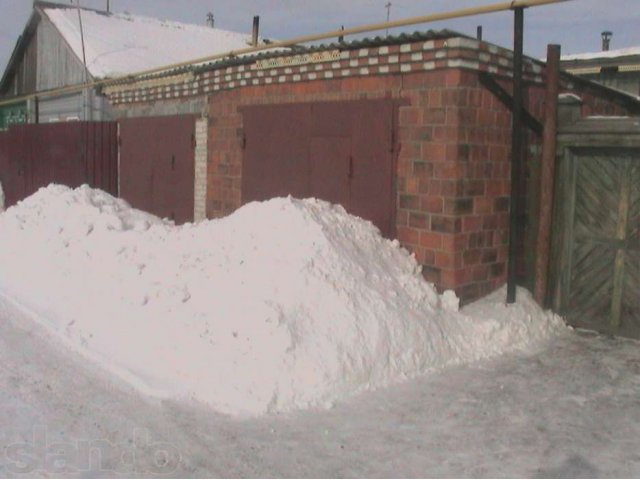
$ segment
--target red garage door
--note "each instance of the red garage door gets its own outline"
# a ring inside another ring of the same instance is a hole
[[[164,218],[169,218],[179,223],[193,221],[194,207],[195,115],[120,119],[120,195],[134,207],[144,210]]]
[[[5,191],[7,207],[12,205],[51,183],[63,184],[73,188],[85,183],[95,188],[99,188],[117,196],[117,149],[116,124],[112,122],[69,122],[48,124],[28,124],[11,126],[8,132],[0,132],[0,180]]]
[[[245,147],[242,176],[242,203],[289,195],[300,198],[315,197],[341,204],[351,213],[371,221],[388,237],[394,235],[394,141],[395,109],[393,100],[376,100],[259,106],[245,107],[242,112],[245,135]]]

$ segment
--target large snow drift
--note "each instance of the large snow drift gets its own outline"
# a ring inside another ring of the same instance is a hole
[[[33,311],[35,317],[76,349],[150,394],[203,401],[222,413],[250,415],[330,404],[339,399],[444,366],[470,361],[526,346],[563,329],[561,320],[552,314],[541,312],[523,291],[518,304],[506,308],[500,296],[492,296],[457,313],[452,292],[442,297],[423,279],[415,259],[396,242],[383,239],[373,225],[323,201],[280,198],[244,206],[229,217],[180,227],[129,207],[125,202],[85,186],[74,190],[53,184],[0,215],[0,288]]]

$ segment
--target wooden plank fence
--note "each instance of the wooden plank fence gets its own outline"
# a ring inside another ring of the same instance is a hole
[[[565,316],[572,325],[615,335],[640,338],[640,118],[586,118],[567,123],[561,127],[558,138],[555,214],[553,231],[552,302],[556,310]]]

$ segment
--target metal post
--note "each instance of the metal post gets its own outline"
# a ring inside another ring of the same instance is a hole
[[[252,35],[252,41],[251,43],[254,47],[258,45],[259,39],[259,29],[260,17],[258,16],[254,16],[253,18]]]
[[[477,28],[476,36],[477,40],[478,40],[482,41],[483,37],[483,29],[482,25],[478,25]]]
[[[510,212],[509,233],[509,243],[507,281],[507,303],[515,303],[516,293],[517,259],[520,228],[521,179],[522,163],[522,75],[523,53],[524,7],[515,7],[514,12],[514,40],[513,63],[513,108],[512,121],[511,172]]]
[[[545,119],[544,126],[540,181],[540,208],[536,250],[535,277],[534,294],[536,301],[544,307],[547,290],[552,216],[555,172],[556,142],[559,83],[560,45],[548,45],[547,50],[546,78]]]
[[[391,2],[387,2],[387,3],[385,6],[386,10],[387,8],[387,13],[386,22],[388,23],[390,20],[390,15],[392,4]],[[388,36],[389,34],[389,28],[386,28],[386,30],[385,35]]]

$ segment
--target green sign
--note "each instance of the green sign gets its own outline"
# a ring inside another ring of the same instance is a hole
[[[26,102],[19,103],[0,106],[0,131],[7,130],[10,125],[27,123],[27,109]]]

